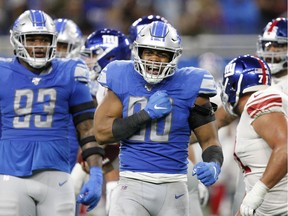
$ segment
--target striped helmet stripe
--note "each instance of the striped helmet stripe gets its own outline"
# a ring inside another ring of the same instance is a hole
[[[33,24],[33,26],[45,26],[45,22],[44,13],[43,15],[42,11],[34,10],[30,10],[31,18],[33,20],[31,20]]]
[[[167,33],[167,25],[163,25],[163,23],[161,22],[154,22],[151,31],[151,35],[153,40],[163,40],[163,41],[165,40],[165,36]]]
[[[279,20],[274,20],[268,30],[268,32],[272,32],[273,28],[277,25],[278,21]]]

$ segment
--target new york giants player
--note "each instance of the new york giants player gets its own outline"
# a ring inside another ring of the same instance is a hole
[[[241,205],[238,214],[244,216],[261,215],[287,215],[288,209],[287,195],[288,191],[287,158],[287,134],[288,112],[288,96],[282,92],[273,88],[268,88],[271,84],[271,76],[269,67],[264,61],[257,57],[246,55],[233,59],[225,68],[222,84],[222,93],[221,98],[225,108],[230,114],[239,116],[240,120],[237,127],[235,150],[234,156],[243,170],[246,193]]]
[[[208,98],[216,94],[216,87],[212,76],[206,71],[199,68],[190,67],[177,69],[177,63],[182,51],[181,39],[176,30],[169,24],[163,22],[155,21],[144,27],[138,35],[133,47],[134,61],[115,61],[107,65],[102,71],[98,79],[101,84],[109,89],[104,99],[95,112],[94,123],[95,134],[98,142],[102,144],[109,143],[121,140],[120,145],[120,181],[113,193],[110,214],[111,216],[144,215],[174,215],[188,216],[189,212],[187,181],[187,153],[189,137],[193,129],[203,149],[203,162],[197,164],[194,168],[194,174],[207,186],[211,185],[217,180],[223,160],[222,150],[218,138],[213,109]]]
[[[277,88],[282,91],[286,94],[288,94],[288,47],[287,49],[288,41],[288,18],[280,17],[273,20],[266,25],[262,33],[259,37],[257,47],[257,55],[261,58],[266,61],[269,66],[271,70],[272,80],[272,84]]]
[[[287,50],[288,38],[288,32],[287,30],[288,22],[287,18],[281,17],[274,19],[265,26],[262,32],[258,37],[257,46],[257,55],[262,59],[266,61],[271,70],[271,74],[272,82],[271,80],[272,87],[278,89],[287,95],[288,91],[288,72],[287,68],[288,62]],[[219,129],[228,125],[232,123],[234,120],[239,118],[238,116],[232,115],[225,111],[224,106],[220,106],[215,113],[217,125]],[[234,195],[233,208],[233,216],[240,206],[245,193],[242,172],[240,169],[238,182],[236,188],[236,194]],[[196,138],[195,140],[193,136],[190,142],[195,144]]]
[[[2,122],[2,136],[0,142],[0,215],[65,215],[75,216],[75,198],[72,183],[70,178],[69,153],[70,148],[67,135],[70,117],[71,113],[79,135],[79,139],[83,152],[83,157],[90,166],[90,180],[83,186],[77,201],[89,206],[88,210],[93,209],[97,204],[101,196],[102,184],[102,158],[104,151],[102,147],[97,144],[93,132],[93,116],[95,108],[87,85],[88,79],[88,69],[83,61],[55,59],[57,33],[53,20],[45,12],[38,10],[27,10],[19,16],[10,32],[11,43],[14,49],[15,57],[10,61],[0,61],[0,98]]]

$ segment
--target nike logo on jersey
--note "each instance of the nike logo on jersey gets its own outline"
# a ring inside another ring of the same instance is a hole
[[[179,199],[181,197],[185,195],[183,194],[179,194],[181,195],[175,195],[175,199]]]
[[[158,110],[163,109],[168,109],[166,107],[162,107],[160,106],[154,105],[154,109]]]
[[[57,184],[61,187],[68,181],[66,180],[62,182],[60,182]]]

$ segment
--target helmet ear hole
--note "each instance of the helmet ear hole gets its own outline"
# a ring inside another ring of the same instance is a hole
[[[237,83],[235,81],[231,86],[231,90],[234,91],[236,91],[237,87]]]
[[[140,47],[138,49],[138,54],[141,59],[142,57],[142,53],[143,55],[144,48]]]

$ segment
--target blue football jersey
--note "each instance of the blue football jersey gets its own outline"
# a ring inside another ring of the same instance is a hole
[[[172,103],[172,112],[168,115],[160,119],[154,120],[147,124],[136,134],[126,139],[121,141],[120,154],[120,171],[127,171],[173,174],[185,174],[187,171],[187,154],[188,143],[191,132],[189,125],[188,119],[190,112],[198,95],[206,95],[210,97],[216,95],[216,86],[212,75],[208,72],[202,69],[191,67],[182,68],[177,70],[174,75],[165,79],[161,82],[152,86],[147,85],[142,76],[135,71],[132,61],[115,61],[107,65],[102,71],[98,79],[99,83],[113,91],[119,98],[123,105],[123,117],[131,116],[145,107],[150,96],[158,90],[166,90]]]
[[[0,143],[0,173],[9,175],[22,176],[31,175],[33,170],[42,169],[54,169],[69,172],[70,170],[69,164],[70,148],[68,140],[68,126],[71,125],[71,112],[74,117],[80,114],[87,113],[93,113],[95,109],[86,107],[82,109],[78,107],[88,102],[92,102],[92,98],[89,92],[88,84],[88,69],[84,62],[80,60],[64,60],[56,59],[52,61],[52,66],[49,71],[39,75],[33,73],[19,63],[18,59],[16,57],[11,61],[0,61],[0,104],[2,128],[2,135]],[[77,111],[72,112],[71,109],[77,107]]]

